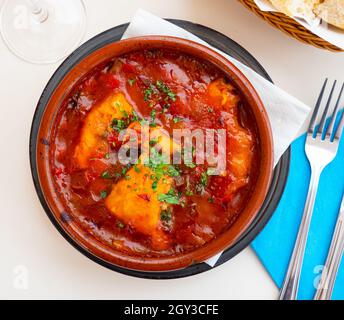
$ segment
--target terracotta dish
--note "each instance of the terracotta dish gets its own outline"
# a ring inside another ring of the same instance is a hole
[[[233,64],[211,49],[190,41],[173,37],[149,36],[120,41],[99,48],[70,69],[67,75],[58,83],[49,101],[39,115],[40,122],[35,136],[36,146],[34,163],[38,173],[38,184],[55,224],[67,234],[70,239],[90,255],[114,265],[129,269],[154,272],[176,270],[204,261],[232,245],[247,230],[259,211],[267,194],[272,176],[273,156],[273,143],[269,121],[261,100],[248,80]],[[216,132],[214,155],[201,155],[202,148],[194,136],[190,141],[190,155],[186,161],[186,139],[177,140],[174,132]],[[225,158],[222,168],[216,161],[222,154]],[[134,153],[137,160],[128,163],[122,160],[131,158]],[[146,144],[144,131],[150,136]],[[180,155],[181,162],[173,161]],[[166,162],[166,153],[170,161]]]

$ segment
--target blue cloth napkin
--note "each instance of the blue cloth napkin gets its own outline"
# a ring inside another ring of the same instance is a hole
[[[265,228],[253,243],[252,246],[278,287],[281,287],[289,262],[302,216],[307,194],[310,177],[310,166],[305,154],[304,148],[306,136],[304,135],[295,141],[292,145],[292,153],[288,181],[283,195],[276,211]],[[315,292],[315,286],[321,275],[322,267],[325,263],[332,237],[344,190],[344,138],[342,138],[336,159],[325,168],[321,177],[308,239],[301,276],[298,299],[313,299]],[[333,293],[332,299],[344,299],[344,258],[342,259]]]

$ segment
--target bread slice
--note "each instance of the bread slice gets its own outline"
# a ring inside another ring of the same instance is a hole
[[[325,21],[330,24],[335,26],[343,30],[344,30],[344,0],[325,0],[315,6],[315,8],[314,12]]]
[[[313,19],[316,17],[313,11],[314,7],[321,1],[319,0],[270,0],[274,7],[281,12],[282,12],[291,17],[297,16],[306,18],[307,19]]]

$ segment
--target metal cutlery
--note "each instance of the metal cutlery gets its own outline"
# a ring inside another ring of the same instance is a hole
[[[344,194],[343,197],[337,221],[330,248],[322,274],[322,276],[318,285],[318,288],[315,295],[314,300],[330,300],[331,298],[334,285],[336,277],[344,249]]]
[[[297,295],[304,254],[305,249],[317,191],[320,176],[324,168],[335,158],[338,148],[344,118],[342,113],[337,127],[335,124],[339,112],[339,105],[344,87],[344,83],[341,87],[339,95],[335,103],[329,124],[327,125],[326,121],[328,112],[332,104],[332,97],[336,87],[337,81],[334,81],[324,109],[322,113],[319,126],[316,125],[319,111],[328,81],[326,78],[322,88],[313,113],[311,119],[307,134],[305,149],[307,157],[310,163],[312,173],[306,202],[294,249],[279,297],[280,300],[293,300],[297,299]]]

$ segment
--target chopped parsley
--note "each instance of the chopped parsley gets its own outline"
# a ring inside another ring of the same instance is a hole
[[[165,99],[166,103],[169,99],[170,100],[174,102],[176,101],[176,96],[177,96],[164,82],[160,80],[157,80],[155,84],[151,83],[148,88],[147,87],[144,91],[144,101],[148,102],[148,101],[152,100],[153,96],[153,95],[157,95],[160,93],[159,92],[164,94],[165,95]],[[161,99],[161,97],[158,98]]]
[[[165,112],[169,109],[171,105],[168,103],[166,103],[163,107],[163,112]]]
[[[113,119],[111,124],[111,128],[119,132],[127,128],[128,125],[127,122],[121,119]]]
[[[134,110],[132,113],[132,121],[135,122],[136,122],[140,120],[136,112]]]
[[[149,142],[150,146],[153,146],[159,142],[159,138],[158,137],[151,139]]]
[[[118,221],[117,223],[117,227],[121,229],[123,229],[125,226],[122,222]]]
[[[129,79],[128,82],[130,86],[133,86],[135,84],[136,80],[137,79]]]
[[[151,119],[150,126],[152,127],[156,127],[156,121],[155,123],[156,119],[156,110],[152,110],[150,114]]]
[[[153,191],[157,191],[158,181],[159,180],[154,180],[152,184],[152,187]]]
[[[149,164],[148,167],[150,167],[153,172],[153,174],[151,174],[150,179],[153,180],[152,187],[153,191],[157,191],[157,188],[159,180],[165,175],[167,175],[171,177],[176,177],[180,176],[180,172],[172,165],[168,165],[162,164],[153,165]]]
[[[101,191],[100,193],[100,197],[103,199],[105,199],[107,196],[107,192],[105,191]]]
[[[182,119],[178,117],[174,117],[173,120],[174,123],[178,123],[182,121]]]
[[[208,184],[208,177],[207,173],[203,172],[202,171],[201,178],[201,183],[203,187],[206,187]]]
[[[185,163],[185,167],[186,166],[192,169],[196,167],[196,164],[192,163]]]
[[[185,191],[186,196],[192,196],[194,194],[192,190],[191,189],[189,177],[187,177],[186,180],[186,193]]]
[[[176,193],[174,189],[170,189],[167,194],[158,194],[158,200],[162,202],[165,202],[169,204],[180,204],[179,197]]]
[[[156,84],[159,90],[164,91],[164,90],[168,92],[169,88],[165,85],[163,81],[159,80],[156,82]]]
[[[185,193],[187,197],[188,196],[192,196],[193,194],[192,190],[187,189]]]
[[[151,170],[154,173],[150,175],[151,180],[153,180],[152,188],[155,192],[156,191],[157,183],[159,180],[165,176],[176,177],[180,176],[179,170],[173,165],[165,163],[167,162],[165,158],[164,160],[164,155],[160,154],[155,148],[150,148],[150,153],[149,162],[147,165]]]
[[[160,215],[161,220],[164,222],[170,222],[172,219],[172,214],[170,209],[166,210],[163,210]]]
[[[166,163],[167,161],[166,157],[164,157],[164,155],[159,153],[155,148],[150,148],[150,155],[149,162],[148,166],[152,169],[155,169],[156,166],[162,164]]]
[[[192,146],[192,156],[195,156],[196,154],[196,150],[194,146]]]
[[[197,183],[195,187],[195,191],[199,194],[203,194],[205,190],[205,187],[207,187],[209,181],[208,176],[206,172],[202,172],[201,174],[201,178],[199,183]]]
[[[172,165],[168,165],[166,170],[166,174],[170,176],[171,177],[176,177],[180,176],[180,172],[175,168],[176,167]]]
[[[148,102],[148,101],[152,99],[153,94],[155,94],[157,90],[155,86],[152,84],[151,83],[147,89],[145,89],[144,94],[144,101]]]
[[[128,168],[127,167],[123,167],[121,171],[122,173],[122,175],[126,175],[126,174],[128,170]]]
[[[141,126],[148,124],[149,122],[148,121],[144,119],[140,119],[139,121],[140,125],[143,125]]]
[[[208,197],[208,202],[210,203],[214,203],[215,201],[215,199],[212,195],[209,199]]]
[[[172,92],[170,92],[167,94],[170,99],[174,102],[176,101],[176,94]]]
[[[147,88],[144,92],[144,101],[148,101],[151,97],[153,92],[151,88]]]
[[[111,179],[111,176],[109,172],[108,171],[104,171],[101,175],[102,178],[107,179]]]
[[[127,119],[128,117],[129,119],[129,115],[126,110],[120,110],[123,116],[123,118]]]
[[[174,103],[176,100],[176,95],[163,81],[159,80],[156,83],[157,88],[167,96],[165,100],[171,99]]]

